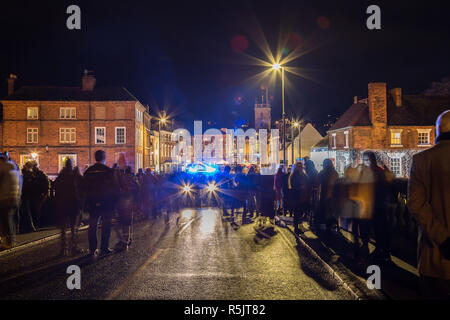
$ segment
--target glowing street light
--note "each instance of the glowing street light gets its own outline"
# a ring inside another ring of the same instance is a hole
[[[286,143],[285,145],[286,139],[286,133],[285,112],[285,104],[284,83],[284,74],[285,68],[283,67],[278,63],[274,63],[272,66],[272,69],[277,70],[281,69],[282,90],[282,114],[283,130],[282,128],[283,134],[282,139],[283,147],[283,164],[285,167],[286,163]]]
[[[163,124],[163,125],[167,122],[167,118],[163,117],[160,117],[159,122],[158,120],[159,129],[158,133],[159,137],[159,148],[158,157],[159,159],[158,164],[158,168],[160,174],[161,172],[161,146],[162,142],[161,135],[161,124]]]

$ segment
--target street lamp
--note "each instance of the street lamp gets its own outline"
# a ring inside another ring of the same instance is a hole
[[[283,141],[282,139],[283,147],[283,164],[285,167],[286,163],[286,146],[285,144],[286,140],[286,136],[285,111],[285,107],[284,88],[284,69],[286,69],[279,64],[280,63],[276,63],[272,65],[273,70],[277,70],[281,69],[282,89],[282,113],[283,129],[282,127],[283,135]]]
[[[299,123],[295,121],[291,123],[291,133],[292,141],[291,148],[292,160],[292,164],[294,164],[295,163],[294,158],[294,145],[295,141],[294,132],[294,126],[295,128],[299,127]],[[300,132],[299,134],[299,141],[300,139]]]
[[[159,138],[159,142],[158,146],[159,146],[158,157],[159,159],[158,164],[158,168],[160,175],[161,173],[161,146],[162,142],[161,135],[161,124],[165,124],[167,120],[166,118],[160,118],[158,122],[159,128],[158,132]]]

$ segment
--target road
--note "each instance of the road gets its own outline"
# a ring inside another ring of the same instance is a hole
[[[197,299],[251,300],[256,299],[287,300],[310,299],[352,299],[351,295],[344,289],[336,284],[311,261],[301,256],[296,248],[295,237],[286,229],[276,228],[277,234],[269,239],[255,239],[254,223],[233,228],[228,221],[224,220],[217,208],[204,208],[200,209],[185,209],[167,219],[160,219],[153,223],[141,222],[135,226],[133,244],[128,250],[110,255],[98,260],[80,260],[81,276],[81,290],[69,290],[66,285],[67,275],[65,268],[49,271],[29,280],[22,280],[21,286],[15,287],[14,281],[10,281],[0,296],[3,299]],[[45,246],[28,250],[23,259],[48,255],[51,250],[57,250],[57,241]],[[83,245],[87,247],[86,232],[82,236]]]

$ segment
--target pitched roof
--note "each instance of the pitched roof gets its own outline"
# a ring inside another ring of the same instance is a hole
[[[351,105],[346,111],[330,129],[330,131],[351,126],[367,126],[371,125],[369,118],[369,113],[367,104],[363,103],[357,103]]]
[[[414,95],[402,95],[402,104],[400,107],[396,107],[391,97],[388,99],[387,116],[388,125],[405,125],[428,126],[434,125],[439,114],[450,109],[450,97],[446,96],[436,96]]]
[[[324,148],[328,147],[329,140],[328,136],[326,136],[319,141],[313,146],[311,147],[314,148]]]
[[[433,126],[439,114],[450,109],[450,97],[446,96],[405,95],[402,96],[402,105],[399,107],[396,106],[391,96],[387,96],[387,125],[394,126]],[[334,125],[330,128],[329,132],[335,130],[351,126],[370,126],[371,122],[369,116],[369,108],[367,104],[363,103],[358,103],[350,106]]]
[[[10,95],[0,100],[23,100],[46,101],[135,101],[138,100],[123,87],[95,87],[93,91],[84,91],[79,87],[52,87],[30,86],[23,86]]]

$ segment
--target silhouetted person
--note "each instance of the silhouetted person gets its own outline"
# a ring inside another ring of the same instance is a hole
[[[19,204],[20,198],[21,177],[17,165],[8,160],[8,155],[4,154],[0,154],[0,241],[0,249],[8,249],[15,246],[16,226],[14,217],[16,213]]]
[[[88,168],[84,175],[84,184],[86,192],[89,214],[89,229],[88,233],[89,243],[89,250],[92,255],[97,255],[97,229],[99,218],[101,218],[101,238],[100,255],[110,253],[109,246],[109,242],[111,227],[111,221],[114,209],[120,193],[118,181],[113,169],[105,166],[106,156],[105,152],[98,149],[95,153],[96,164]]]
[[[390,236],[388,224],[388,220],[387,216],[388,212],[388,202],[389,198],[388,189],[388,183],[386,177],[386,173],[384,169],[378,166],[376,156],[374,152],[368,151],[363,154],[363,161],[365,166],[369,167],[372,172],[374,181],[373,221],[376,245],[376,249],[371,255],[371,259],[383,262],[390,260]]]
[[[61,229],[61,255],[73,255],[81,252],[76,243],[76,233],[78,228],[78,224],[80,216],[81,200],[79,193],[79,191],[82,187],[82,177],[78,169],[79,168],[73,169],[71,158],[66,158],[64,167],[60,172],[54,182],[55,194],[55,202],[58,224]],[[66,234],[66,228],[69,228],[71,232],[71,239],[67,247]]]
[[[291,173],[289,177],[289,185],[292,192],[293,201],[294,221],[294,230],[297,234],[301,231],[298,227],[300,220],[305,214],[308,207],[309,196],[308,189],[308,182],[306,174],[303,169],[303,165],[301,162],[297,162],[293,168]]]
[[[413,156],[412,164],[408,189],[408,206],[411,212],[415,217],[419,225],[418,263],[421,291],[425,297],[444,297],[449,298],[450,288],[450,110],[447,110],[438,117],[436,124],[436,145],[431,148]]]
[[[327,230],[329,231],[333,228],[335,223],[333,215],[333,206],[332,201],[333,189],[336,181],[339,177],[333,165],[333,162],[329,159],[325,159],[323,162],[323,169],[318,176],[320,184],[320,196],[318,214],[316,224],[325,224]]]

